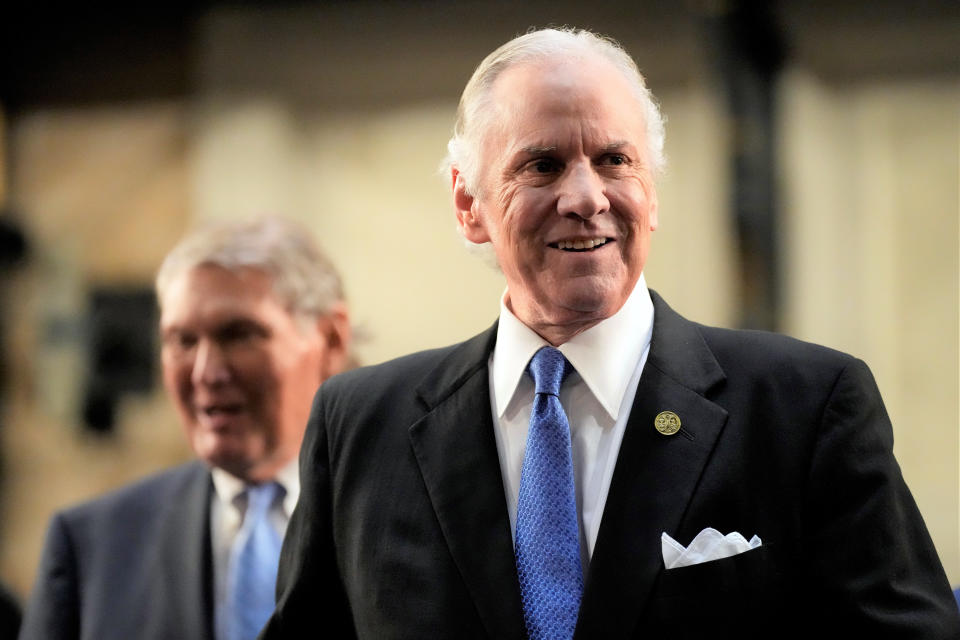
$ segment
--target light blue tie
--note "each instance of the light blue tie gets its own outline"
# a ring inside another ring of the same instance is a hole
[[[248,500],[243,522],[231,553],[230,571],[228,578],[229,617],[226,623],[228,640],[254,640],[271,615],[275,605],[275,589],[282,538],[270,521],[269,514],[270,508],[283,489],[274,482],[262,485],[248,487],[247,493]]]
[[[530,640],[555,640],[572,638],[577,620],[583,585],[569,423],[558,396],[563,380],[573,369],[560,352],[553,347],[543,347],[532,358],[527,370],[534,381],[536,388],[520,482],[516,531],[516,560],[526,627]]]

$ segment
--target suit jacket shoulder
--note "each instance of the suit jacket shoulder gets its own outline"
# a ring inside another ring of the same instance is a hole
[[[366,394],[369,399],[375,396],[392,396],[391,391],[415,390],[435,384],[445,386],[454,385],[486,363],[495,343],[497,323],[495,323],[485,331],[465,341],[448,346],[408,354],[379,364],[362,367],[334,376],[325,382],[319,391],[334,394]],[[431,399],[436,401],[431,392]]]
[[[464,342],[445,347],[417,352],[375,365],[358,368],[330,378],[320,388],[314,401],[314,412],[320,407],[328,418],[325,422],[329,437],[335,442],[338,438],[338,425],[350,424],[351,436],[356,435],[354,430],[368,424],[377,428],[388,428],[392,425],[404,425],[408,427],[413,419],[428,412],[462,387],[465,381],[485,368],[496,338],[496,323],[490,329]],[[390,421],[375,419],[377,415],[393,417]]]
[[[161,518],[167,512],[164,507],[169,505],[173,499],[195,490],[209,480],[209,471],[201,462],[193,461],[173,468],[160,471],[99,496],[60,511],[53,517],[63,519],[68,527],[78,533],[103,534],[108,529],[116,529],[117,518],[127,519],[135,526],[149,526],[154,519]]]
[[[212,483],[206,466],[196,461],[157,474],[58,513],[52,517],[31,599],[26,611],[21,639],[123,638],[209,638],[211,625],[212,593],[210,586],[209,502]]]

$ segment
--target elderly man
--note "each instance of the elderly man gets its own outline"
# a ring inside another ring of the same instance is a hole
[[[339,275],[301,227],[273,218],[250,223],[209,226],[189,236],[174,248],[160,268],[156,282],[161,314],[163,380],[199,461],[188,463],[58,514],[52,518],[36,583],[20,637],[25,640],[108,639],[242,640],[255,637],[272,610],[280,542],[299,493],[297,458],[314,391],[327,377],[344,369],[351,335]]]
[[[960,638],[960,621],[935,551],[892,455],[891,428],[867,366],[845,354],[771,334],[714,329],[688,322],[646,287],[642,272],[657,219],[656,175],[662,164],[662,121],[634,63],[617,45],[585,31],[542,30],[512,40],[483,60],[464,90],[450,152],[453,195],[460,229],[470,243],[490,243],[507,282],[498,324],[472,340],[338,376],[322,387],[315,400],[301,457],[302,493],[282,551],[277,608],[262,638],[347,638],[810,638],[853,630],[855,637]]]

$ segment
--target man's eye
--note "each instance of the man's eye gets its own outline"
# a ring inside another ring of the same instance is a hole
[[[166,345],[178,351],[186,351],[192,348],[196,343],[196,337],[191,335],[179,333],[176,333],[165,336],[164,342]]]
[[[221,333],[221,339],[228,342],[231,341],[235,342],[247,340],[253,337],[254,333],[251,327],[243,325],[233,325],[224,329]]]
[[[620,154],[609,154],[603,157],[603,162],[604,164],[616,166],[627,164],[627,159],[624,155]]]
[[[244,343],[253,341],[259,338],[266,338],[269,332],[262,326],[255,323],[245,322],[234,322],[223,327],[217,333],[217,337],[220,342],[224,344],[235,343]]]
[[[538,159],[532,163],[532,169],[537,173],[545,174],[549,173],[553,173],[557,171],[559,167],[559,163],[550,159]]]

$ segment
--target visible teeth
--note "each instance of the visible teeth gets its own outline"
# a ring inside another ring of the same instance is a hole
[[[557,248],[565,250],[582,250],[591,249],[602,245],[607,242],[607,238],[596,238],[594,239],[589,239],[565,240],[557,242]]]

